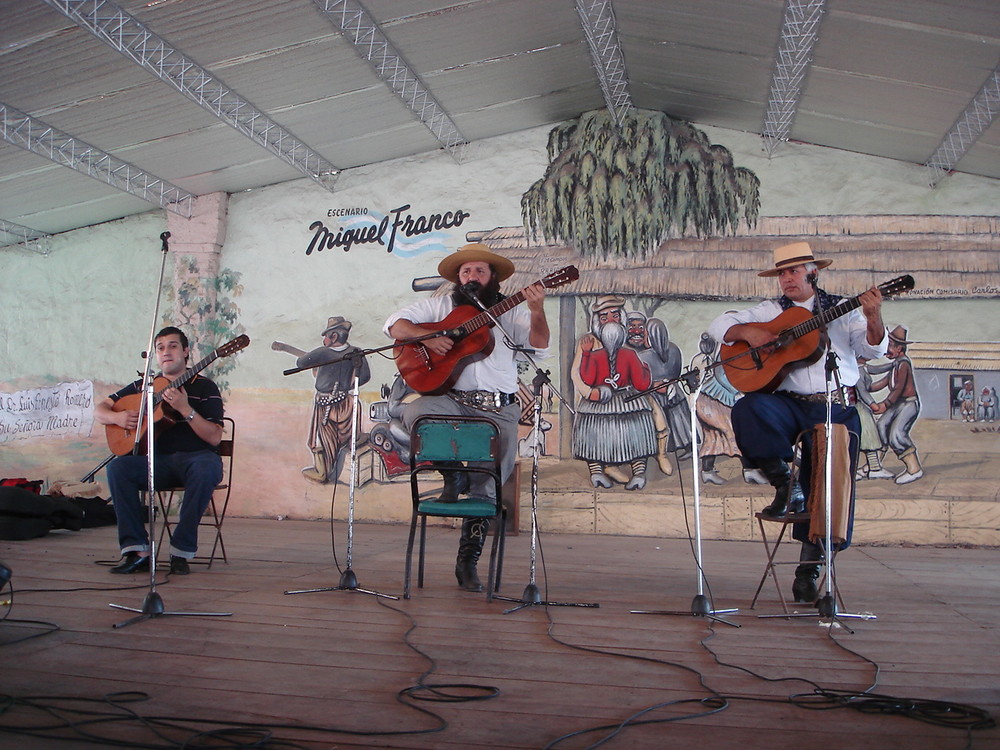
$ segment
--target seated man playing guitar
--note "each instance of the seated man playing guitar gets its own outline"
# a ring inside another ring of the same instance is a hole
[[[505,332],[513,338],[513,346],[537,350],[536,358],[547,356],[549,329],[543,306],[546,289],[540,281],[521,291],[528,308],[515,307],[496,315],[504,330],[481,325],[478,330],[486,340],[477,344],[477,332],[460,329],[464,321],[450,317],[453,311],[462,317],[458,308],[469,307],[470,314],[482,308],[490,308],[504,300],[499,284],[514,273],[512,261],[491,252],[485,244],[474,243],[463,246],[440,262],[437,273],[457,286],[451,296],[428,297],[401,309],[386,320],[383,331],[396,340],[409,340],[439,331],[441,335],[422,340],[417,348],[425,351],[423,357],[426,367],[414,366],[412,371],[402,363],[405,352],[397,352],[399,370],[408,384],[423,395],[406,406],[402,419],[408,431],[416,417],[429,414],[446,415],[487,416],[497,423],[501,432],[500,450],[503,482],[512,474],[517,456],[517,431],[521,408],[516,399],[518,388],[516,352],[504,343]],[[463,523],[455,575],[461,588],[470,591],[483,590],[476,568],[489,526],[489,519],[466,519]],[[447,472],[441,501],[457,500],[460,475],[456,472]],[[493,491],[485,475],[472,474],[473,494],[492,497]],[[434,367],[454,369],[435,378]],[[423,380],[430,380],[430,388],[422,385]],[[448,317],[449,323],[437,325]]]
[[[820,269],[831,265],[831,260],[815,259],[808,243],[798,242],[774,250],[774,268],[758,273],[763,277],[777,277],[782,297],[761,302],[748,310],[724,313],[709,325],[708,334],[732,348],[723,347],[722,357],[732,384],[748,393],[734,404],[731,418],[738,446],[752,467],[760,469],[776,491],[772,504],[761,512],[772,519],[804,510],[804,497],[792,482],[789,467],[798,435],[826,421],[826,368],[818,332],[804,352],[799,349],[802,341],[780,320],[785,317],[814,319],[841,303],[842,298],[830,295],[816,285]],[[853,389],[859,377],[857,358],[875,359],[886,354],[888,337],[881,315],[882,290],[873,287],[835,312],[826,318],[826,335],[837,358],[839,381],[832,407],[832,422],[843,424],[856,435],[860,430]],[[819,567],[814,564],[798,565],[792,590],[796,602],[816,602]],[[821,561],[824,550],[808,539],[808,523],[795,523],[792,536],[802,542],[801,563]],[[802,484],[808,488],[809,456],[803,456]],[[850,477],[854,476],[857,445],[852,446]],[[755,373],[766,373],[757,387],[752,387]],[[745,356],[732,358],[741,348]]]
[[[223,436],[223,403],[218,386],[208,378],[196,376],[181,387],[167,387],[155,395],[163,403],[162,416],[156,422],[158,408],[154,407],[155,434],[154,481],[157,487],[181,486],[185,488],[178,521],[173,530],[170,551],[170,573],[189,574],[188,560],[196,555],[198,524],[222,475],[222,461],[216,450]],[[148,466],[145,454],[145,427],[138,424],[142,380],[137,380],[95,405],[95,418],[112,431],[119,429],[138,435],[137,446],[143,453],[119,455],[107,466],[108,483],[116,514],[122,561],[111,569],[111,573],[126,574],[149,570],[149,540],[140,495],[148,486]],[[159,331],[154,338],[155,356],[164,378],[175,382],[185,371],[189,350],[187,337],[180,329],[170,326]]]

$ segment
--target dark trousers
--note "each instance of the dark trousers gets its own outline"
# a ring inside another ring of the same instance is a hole
[[[185,487],[178,521],[173,528],[170,555],[191,558],[196,554],[198,524],[223,473],[221,458],[215,451],[204,450],[163,455],[157,454],[154,458],[154,481],[156,488]],[[108,483],[117,518],[120,548],[122,552],[149,550],[149,539],[146,527],[147,514],[143,511],[140,495],[148,486],[148,465],[145,455],[125,455],[114,459],[107,467]]]
[[[731,417],[737,443],[745,459],[756,467],[759,461],[770,459],[792,460],[796,441],[801,433],[806,432],[806,440],[803,446],[800,467],[800,481],[808,499],[813,468],[811,430],[817,425],[823,426],[826,420],[826,402],[805,402],[780,393],[750,393],[739,399],[733,407]],[[850,433],[850,472],[852,491],[846,540],[841,549],[849,545],[853,529],[854,511],[853,479],[857,465],[860,419],[854,406],[844,407],[834,402],[831,414],[832,422],[845,425]],[[808,543],[808,523],[793,524],[793,538]]]

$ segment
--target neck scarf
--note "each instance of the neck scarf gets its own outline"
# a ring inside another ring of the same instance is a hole
[[[814,298],[813,309],[813,313],[817,314],[839,304],[844,298],[841,296],[829,294],[821,288],[817,288]],[[782,295],[777,301],[782,310],[785,311],[797,305],[786,296]]]

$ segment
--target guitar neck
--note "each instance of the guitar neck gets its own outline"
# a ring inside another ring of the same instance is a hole
[[[465,322],[462,327],[469,331],[475,330],[486,325],[492,326],[493,322],[492,318],[498,318],[521,303],[525,300],[524,289],[506,298],[486,311],[482,312]]]
[[[807,320],[789,329],[787,333],[791,334],[794,338],[798,338],[829,323],[855,309],[861,305],[860,297],[854,297],[827,309]]]
[[[219,357],[218,351],[214,351],[194,365],[168,384],[163,390],[167,388],[172,388],[176,389],[181,387],[187,383]],[[156,394],[156,402],[158,403],[161,398],[161,392]]]

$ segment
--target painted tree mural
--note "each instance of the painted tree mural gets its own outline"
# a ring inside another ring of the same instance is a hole
[[[549,165],[544,176],[522,195],[522,220],[529,237],[541,233],[546,239],[572,242],[583,255],[609,257],[642,257],[654,251],[665,239],[692,234],[706,236],[734,233],[741,219],[753,227],[759,210],[759,180],[751,170],[733,165],[731,153],[723,146],[711,144],[706,134],[690,124],[657,111],[632,109],[618,128],[606,109],[586,112],[577,119],[552,129],[548,142]]]

